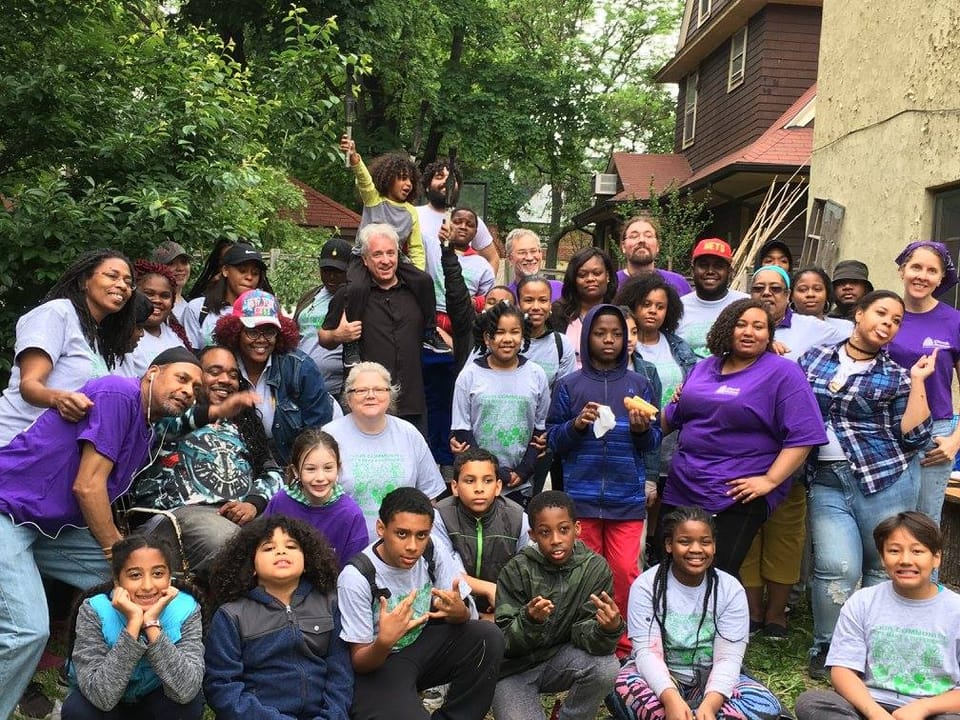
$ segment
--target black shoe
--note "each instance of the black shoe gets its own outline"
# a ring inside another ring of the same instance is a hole
[[[55,705],[53,701],[47,698],[43,693],[38,683],[34,682],[30,682],[27,687],[18,704],[18,711],[21,716],[25,718],[46,718],[52,713]]]
[[[808,668],[808,675],[813,679],[826,681],[829,680],[829,671],[826,666],[826,662],[829,646],[818,646],[814,655],[810,657]]]
[[[345,370],[348,370],[359,364],[362,360],[360,353],[359,343],[354,341],[355,342],[348,342],[343,344],[343,366]]]
[[[789,632],[786,626],[775,623],[767,623],[763,628],[763,634],[767,639],[776,640],[786,640],[789,636]]]
[[[438,354],[452,354],[452,348],[445,342],[436,329],[426,332],[424,336],[423,348]]]

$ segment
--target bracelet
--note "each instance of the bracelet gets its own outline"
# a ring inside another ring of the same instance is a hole
[[[150,621],[146,621],[142,624],[142,628],[145,632],[145,630],[151,628],[162,628],[161,624],[159,620],[152,620]]]

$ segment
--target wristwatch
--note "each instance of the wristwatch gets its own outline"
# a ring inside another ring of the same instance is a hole
[[[142,628],[144,631],[151,627],[162,628],[161,624],[159,620],[152,620],[150,621],[145,621],[142,626]]]

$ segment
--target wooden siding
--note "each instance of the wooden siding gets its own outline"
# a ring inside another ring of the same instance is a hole
[[[682,138],[685,85],[681,83],[678,98],[675,150],[685,155],[694,171],[755,140],[805,91],[816,81],[821,9],[813,7],[770,5],[749,20],[746,67],[743,84],[727,92],[730,42],[726,42],[700,64],[697,118],[694,143],[683,150]]]
[[[734,0],[712,0],[711,11],[709,16],[699,27],[697,23],[700,0],[688,0],[688,2],[692,2],[693,6],[689,29],[687,34],[686,41],[689,41],[694,38],[722,13],[725,7],[736,1]]]

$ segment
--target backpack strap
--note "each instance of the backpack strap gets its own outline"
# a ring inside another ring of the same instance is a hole
[[[558,358],[558,368],[562,360],[563,354],[563,350],[562,341],[560,333],[554,330],[553,333],[555,341]]]
[[[390,599],[391,593],[389,588],[379,587],[376,582],[375,568],[371,560],[362,550],[348,560],[347,565],[355,567],[367,581],[370,588],[373,602],[377,603],[381,597]],[[422,557],[427,561],[427,568],[431,583],[435,583],[436,575],[436,567],[435,550],[432,540],[429,538]],[[384,541],[380,540],[374,545],[374,549]]]

